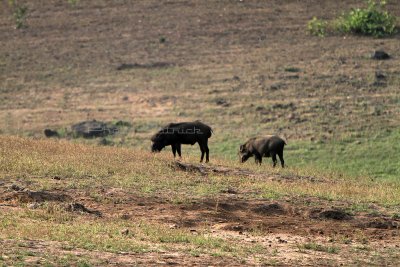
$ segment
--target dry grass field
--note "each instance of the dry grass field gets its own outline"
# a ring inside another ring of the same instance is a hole
[[[362,5],[361,1],[274,0],[268,1],[192,1],[186,0],[95,1],[40,0],[15,2],[28,8],[25,27],[17,29],[8,0],[0,3],[0,266],[100,266],[104,265],[135,266],[175,265],[182,266],[300,266],[375,265],[398,266],[400,262],[400,51],[400,35],[381,39],[347,35],[316,37],[307,34],[307,22],[314,16],[326,19],[336,18],[343,10]],[[197,118],[213,127],[214,133],[210,140],[210,164],[198,164],[200,153],[197,146],[183,146],[183,161],[175,162],[169,149],[158,154],[150,154],[150,136],[162,126],[173,121],[191,121]],[[286,139],[285,158],[287,169],[272,168],[269,158],[260,167],[253,163],[239,164],[236,153],[239,145],[251,136],[276,133]],[[128,123],[112,136],[92,139],[72,138],[68,133],[72,124],[91,119],[110,122],[124,121]],[[387,51],[392,58],[384,61],[371,60],[371,52],[381,49]],[[42,131],[46,128],[56,129],[63,138],[46,140]],[[400,17],[400,5],[388,0],[388,10]]]

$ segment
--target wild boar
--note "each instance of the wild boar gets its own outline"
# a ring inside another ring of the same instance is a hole
[[[175,159],[176,151],[181,158],[181,144],[188,144],[193,145],[198,142],[201,152],[201,158],[200,162],[203,162],[204,154],[206,154],[206,163],[209,162],[209,157],[208,138],[210,138],[212,134],[212,129],[207,125],[199,121],[192,122],[171,123],[166,126],[152,136],[151,140],[153,143],[151,148],[152,152],[158,152],[162,150],[165,146],[171,145],[173,154]]]
[[[284,168],[283,150],[285,145],[286,145],[285,141],[281,138],[277,136],[273,135],[266,136],[260,137],[255,137],[248,140],[245,144],[241,145],[239,151],[240,160],[243,164],[250,157],[255,156],[255,162],[261,165],[262,161],[262,157],[272,157],[273,167],[275,167],[277,163],[276,155],[278,155],[281,163],[282,168]]]

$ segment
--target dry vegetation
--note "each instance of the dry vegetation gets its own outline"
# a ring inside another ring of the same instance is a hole
[[[259,167],[244,169],[229,161],[217,161],[207,166],[173,163],[167,155],[154,155],[146,151],[107,147],[97,147],[60,141],[35,140],[4,136],[0,138],[1,150],[1,202],[0,235],[3,245],[1,261],[6,265],[24,263],[64,265],[82,262],[95,265],[110,264],[178,264],[257,265],[277,263],[284,264],[340,264],[393,263],[399,260],[399,198],[400,188],[389,184],[300,175],[291,171],[281,172]]]
[[[359,1],[247,1],[41,1],[17,1],[27,7],[26,27],[17,28],[7,0],[0,3],[0,159],[0,266],[21,265],[89,266],[94,265],[260,265],[399,265],[400,185],[400,142],[400,103],[399,36],[383,39],[349,36],[313,37],[306,33],[307,22],[314,16],[326,19],[335,18],[341,11],[357,5]],[[199,148],[183,146],[183,164],[173,162],[170,151],[155,155],[148,152],[150,135],[166,122],[200,119],[213,127],[215,135],[210,139],[211,165],[197,165]],[[248,137],[265,133],[278,133],[288,140],[285,156],[289,169],[273,169],[269,166],[239,165],[235,153],[239,144]],[[72,124],[88,119],[114,121],[123,120],[132,124],[108,140],[115,146],[98,146],[98,139],[43,140],[43,128],[53,128],[64,134]],[[377,49],[384,49],[393,57],[386,61],[371,61],[370,54]],[[388,9],[400,17],[399,5],[389,0]]]

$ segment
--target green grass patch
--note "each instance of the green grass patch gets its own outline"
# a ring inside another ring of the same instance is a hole
[[[382,130],[381,132],[367,133],[361,133],[339,139],[313,142],[311,141],[289,141],[284,151],[285,162],[290,172],[300,175],[331,177],[342,178],[358,178],[362,177],[380,181],[384,180],[388,182],[399,182],[400,172],[400,165],[396,163],[400,161],[400,128],[390,130]],[[251,168],[261,171],[273,164],[271,158],[263,158],[263,164],[261,168],[256,166],[252,157],[244,164],[235,164],[239,161],[237,153],[239,145],[244,142],[235,138],[221,138],[217,142],[210,145],[211,155],[217,154],[221,158],[232,161],[236,167]],[[193,151],[193,155],[198,154],[197,147]]]
[[[312,250],[316,251],[329,253],[333,254],[337,254],[340,250],[338,247],[332,246],[326,246],[322,245],[312,242],[308,243],[306,243],[298,246],[299,249],[302,250]]]
[[[337,172],[349,175],[354,177],[365,176],[374,179],[384,180],[399,183],[400,171],[400,165],[396,163],[400,162],[400,144],[398,141],[400,137],[400,129],[390,130],[379,133],[364,135],[360,137],[349,137],[324,143],[314,143],[305,141],[290,143],[286,152],[286,160],[288,165],[302,168],[308,166],[312,166],[318,169],[330,172]]]
[[[321,20],[315,17],[308,22],[307,28],[310,34],[322,37],[330,32],[335,33],[339,33],[360,35],[377,37],[379,38],[393,35],[397,32],[396,25],[397,17],[385,10],[386,5],[386,1],[366,0],[366,7],[362,8],[356,8],[344,13],[338,18],[332,21],[327,21]]]

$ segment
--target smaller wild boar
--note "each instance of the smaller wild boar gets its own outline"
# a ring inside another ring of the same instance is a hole
[[[201,158],[200,162],[202,162],[205,154],[206,154],[206,163],[209,162],[209,157],[208,138],[210,138],[212,134],[212,129],[207,125],[199,121],[192,122],[171,123],[166,126],[152,136],[151,140],[153,143],[151,148],[152,152],[158,152],[162,150],[165,146],[171,145],[174,158],[177,151],[180,158],[181,156],[181,144],[188,144],[193,145],[198,142],[201,152]]]
[[[248,140],[245,144],[241,145],[239,151],[240,160],[243,164],[250,157],[255,156],[255,162],[261,165],[262,161],[262,157],[272,157],[273,167],[275,167],[277,163],[276,155],[278,155],[281,163],[282,168],[284,168],[283,150],[286,143],[283,139],[277,136],[271,135],[260,137],[255,137]]]

